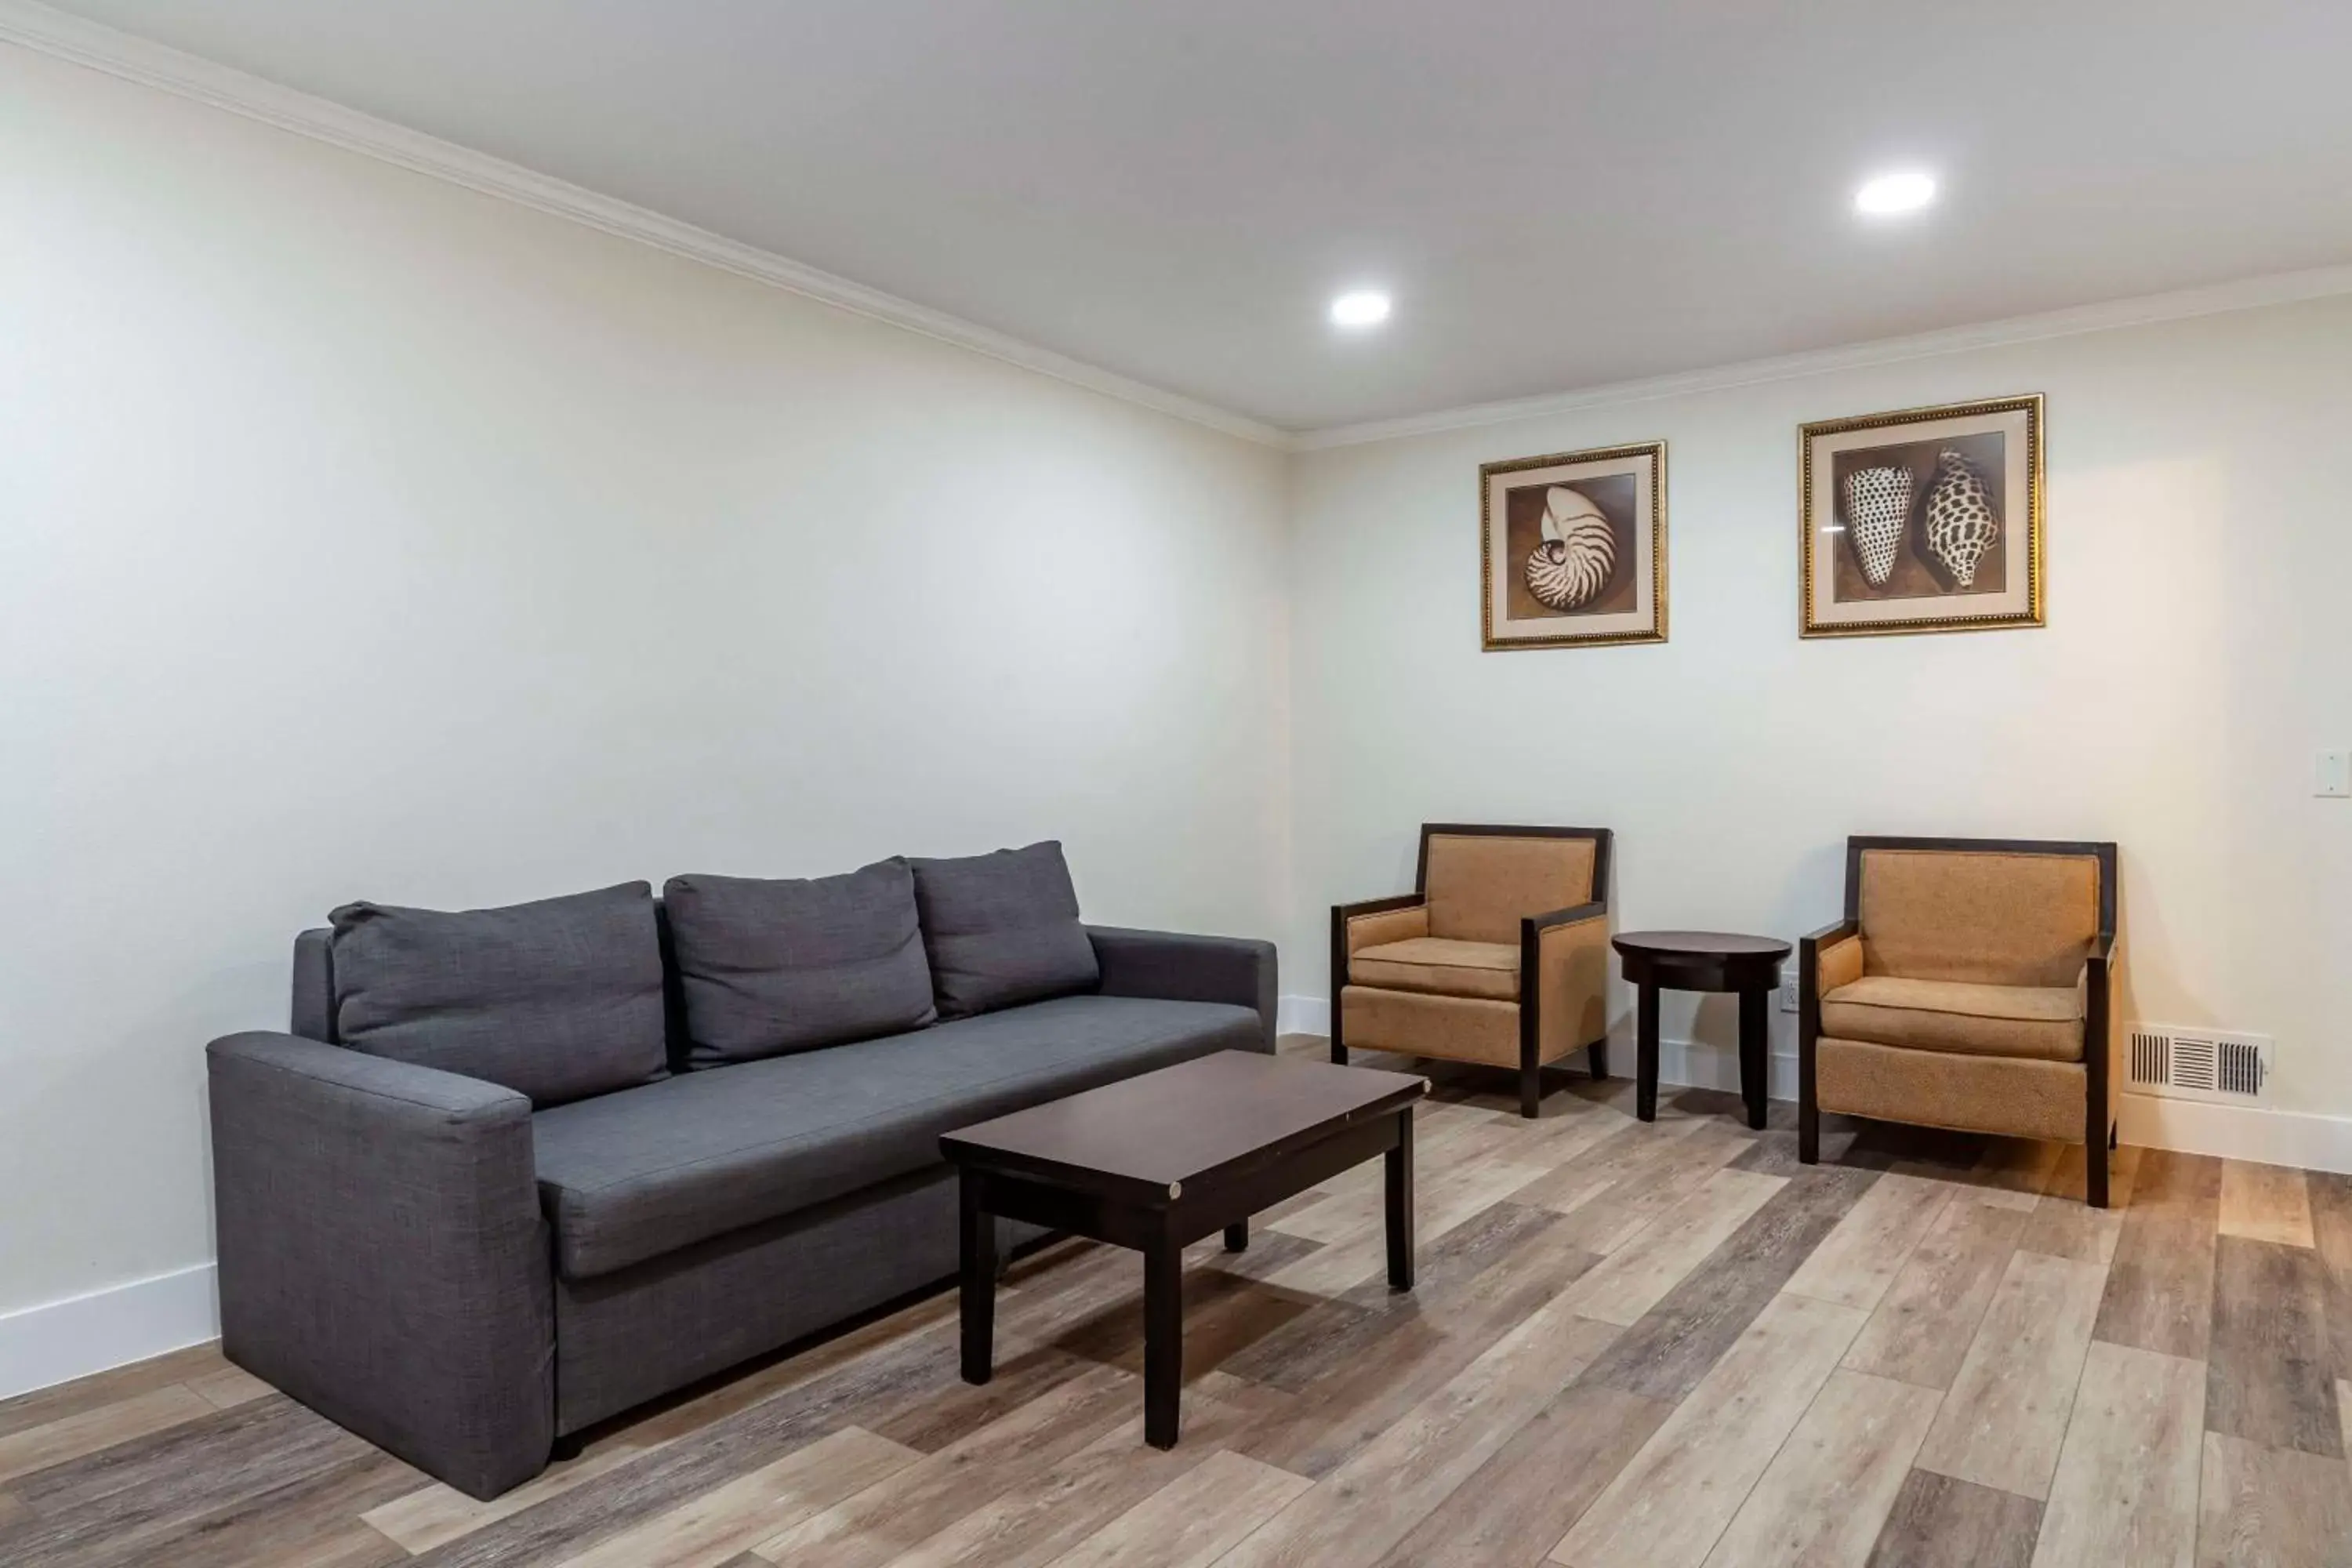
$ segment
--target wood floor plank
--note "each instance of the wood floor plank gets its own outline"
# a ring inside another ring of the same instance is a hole
[[[57,1385],[0,1400],[0,1437],[104,1407],[222,1370],[228,1365],[215,1340]]]
[[[1430,1173],[1416,1154],[1415,1232],[1419,1245],[1433,1243],[1545,1172],[1547,1167],[1505,1157],[1507,1149]],[[1385,1226],[1376,1217],[1294,1263],[1263,1277],[1268,1285],[1316,1295],[1337,1296],[1376,1277],[1384,1278],[1387,1265]]]
[[[2339,1378],[2352,1379],[2352,1175],[2311,1172],[2305,1173],[2314,1224],[2315,1246],[2327,1269],[2328,1313],[2336,1372]]]
[[[1118,1517],[1178,1480],[1244,1429],[1252,1416],[1247,1406],[1227,1404],[1197,1387],[1187,1395],[1181,1440],[1174,1450],[1153,1449],[1143,1443],[1141,1415],[1131,1416],[1084,1448],[1025,1480],[1013,1482],[974,1510],[890,1561],[892,1568],[1019,1568],[1049,1561],[1083,1542]],[[1202,1380],[1212,1387],[1227,1386],[1213,1378]]]
[[[226,1409],[277,1392],[270,1384],[238,1367],[228,1365],[204,1375],[187,1380],[184,1385],[216,1409]]]
[[[1265,1228],[1327,1244],[1349,1240],[1380,1226],[1384,1216],[1384,1179],[1380,1163],[1374,1160],[1354,1169],[1346,1184],[1333,1183],[1336,1191],[1325,1200],[1266,1223]],[[1416,1127],[1416,1171],[1440,1173],[1459,1182],[1465,1174],[1537,1145],[1536,1140],[1488,1117],[1470,1121],[1459,1121],[1434,1131],[1425,1126]],[[1520,1173],[1513,1185],[1523,1184],[1538,1172]]]
[[[1833,1373],[1749,1493],[1706,1561],[1709,1568],[1863,1568],[1937,1415],[1937,1401],[1913,1385],[1841,1370]]]
[[[1228,1450],[1219,1450],[1053,1561],[1048,1568],[1207,1568],[1315,1483]]]
[[[2197,1558],[2199,1568],[2352,1568],[2352,1468],[2314,1455],[2269,1447],[2209,1430],[2204,1436]]]
[[[89,1568],[153,1560],[152,1544],[179,1537],[184,1526],[209,1517],[236,1516],[251,1504],[375,1455],[366,1442],[283,1397],[270,1396],[181,1422],[123,1444],[21,1477],[11,1487],[32,1516],[0,1540],[0,1559],[12,1566],[58,1563]]]
[[[922,1453],[852,1426],[841,1429],[633,1527],[564,1562],[564,1568],[710,1568],[923,1460]]]
[[[2326,1266],[2312,1249],[2227,1235],[2218,1237],[2205,1410],[2206,1426],[2259,1444],[2304,1451],[2342,1460],[2345,1453],[2335,1394],[2335,1368],[2327,1320]]]
[[[1669,1403],[1679,1402],[1697,1385],[1877,1178],[1868,1171],[1827,1168],[1802,1169],[1708,1258],[1630,1329],[1584,1375],[1586,1380]]]
[[[1314,1302],[1307,1311],[1228,1359],[1224,1367],[1237,1375],[1293,1390],[1308,1386],[1358,1357],[1409,1317],[1452,1315],[1464,1296],[1491,1295],[1512,1277],[1504,1274],[1480,1287],[1480,1277],[1521,1248],[1540,1247],[1561,1260],[1559,1266],[1544,1269],[1545,1277],[1564,1284],[1598,1259],[1559,1247],[1554,1238],[1562,1218],[1551,1212],[1500,1202],[1418,1252],[1416,1287],[1410,1293],[1389,1290],[1384,1275],[1340,1296]]]
[[[1686,1198],[1664,1213],[1569,1288],[1562,1300],[1581,1315],[1622,1326],[1633,1324],[1652,1309],[1788,1184],[1784,1178],[1721,1168],[1708,1174]]]
[[[1847,1358],[1847,1368],[1938,1389],[1948,1387],[1966,1355],[2029,1216],[2021,1210],[1979,1203],[1965,1192],[1942,1211],[1872,1315]]]
[[[1782,1287],[1790,1292],[1867,1311],[1876,1308],[1910,1257],[1956,1195],[1950,1184],[1892,1173],[1882,1173]]]
[[[1591,1255],[1555,1246],[1549,1228],[1538,1237],[1512,1248],[1455,1293],[1397,1321],[1390,1331],[1299,1389],[1296,1400],[1278,1418],[1261,1421],[1234,1447],[1271,1465],[1319,1479],[1381,1436],[1409,1409],[1444,1384],[1510,1331],[1554,1299],[1595,1259]]]
[[[1753,1137],[1743,1130],[1713,1119],[1693,1119],[1694,1131],[1660,1133],[1666,1122],[1643,1126],[1650,1146],[1645,1158],[1627,1161],[1608,1184],[1564,1194],[1540,1205],[1565,1214],[1570,1221],[1561,1234],[1565,1244],[1606,1256],[1628,1242],[1650,1223],[1695,1192],[1716,1173],[1753,1146]],[[1513,1195],[1515,1201],[1528,1201],[1528,1194],[1542,1188],[1549,1176]],[[1576,1172],[1579,1165],[1572,1163],[1552,1175]]]
[[[216,1407],[183,1384],[173,1384],[108,1404],[66,1415],[49,1422],[0,1436],[0,1482],[26,1475],[215,1413]]]
[[[1915,1468],[1906,1479],[1868,1558],[1868,1568],[2027,1568],[2032,1561],[2043,1508],[2032,1500]]]
[[[1221,1568],[1348,1568],[1375,1563],[1433,1511],[1531,1419],[1617,1333],[1615,1327],[1584,1319],[1557,1300],[1528,1318],[1455,1376],[1234,1547],[1222,1561]]]
[[[2205,1368],[2195,1361],[2095,1340],[2090,1348],[2032,1561],[2036,1568],[2080,1568],[2088,1564],[2130,1564],[2134,1568],[2189,1568],[2197,1551]]]
[[[1692,1568],[1705,1560],[1790,1431],[1794,1428],[1863,1327],[1866,1316],[1858,1310],[1780,1293],[1549,1552],[1550,1560],[1578,1568]]]
[[[1561,1391],[1502,1447],[1382,1558],[1377,1568],[1488,1568],[1494,1564],[1536,1564],[1663,1423],[1674,1407],[1664,1402],[1580,1381]]]
[[[751,1546],[757,1554],[790,1568],[875,1568],[930,1537],[1010,1488],[1021,1485],[1132,1416],[1142,1397],[1139,1379],[1112,1368],[1102,1366],[1036,1396],[989,1426]]]
[[[166,1563],[172,1568],[271,1568],[277,1564],[349,1568],[405,1561],[406,1553],[358,1518],[362,1511],[415,1487],[422,1478],[414,1468],[386,1454],[362,1447],[343,1462],[291,1482],[257,1491],[143,1538],[126,1562]],[[101,1553],[82,1559],[92,1565],[108,1561]]]
[[[2068,1145],[2048,1189],[2032,1213],[2018,1244],[2021,1249],[2105,1266],[2112,1262],[2130,1202],[2141,1150],[2135,1146],[2125,1146],[2110,1154],[2110,1208],[2092,1209],[2084,1200],[2086,1174],[2085,1153],[2082,1145]]]
[[[2217,1227],[2221,1235],[2307,1248],[2314,1247],[2313,1219],[2305,1173],[2298,1169],[2228,1159],[2222,1162]]]
[[[2210,1328],[2221,1168],[2219,1159],[2150,1149],[2143,1155],[2112,1263],[2095,1338],[2190,1360],[2205,1357]]]
[[[2046,1501],[2105,1283],[2103,1267],[2021,1250],[2014,1253],[1916,1460],[1919,1468]]]

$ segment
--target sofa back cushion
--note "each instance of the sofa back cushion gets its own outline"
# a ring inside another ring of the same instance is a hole
[[[695,1066],[738,1062],[922,1027],[935,1020],[932,983],[918,919],[913,874],[904,863],[886,860],[848,874],[814,879],[759,879],[702,875],[671,879],[663,889]]]
[[[1867,974],[1925,981],[2046,988],[2074,986],[2100,925],[2100,865],[2095,857],[2062,854],[1873,848],[1862,852],[1858,907]]]
[[[940,1016],[953,1019],[1047,997],[1092,990],[1100,983],[1097,959],[1080,920],[1075,891],[1058,841],[969,858],[909,860]]]
[[[1517,943],[1521,919],[1580,905],[1591,900],[1596,840],[1587,837],[1437,833],[1428,837],[1424,890],[1428,911],[1429,936],[1457,941]]]
[[[641,880],[597,891],[497,909],[448,912],[357,902],[331,914],[337,1037],[347,1047],[501,1084],[528,1096],[536,1106],[551,1105],[651,1081],[667,1073],[662,965],[650,886]]]

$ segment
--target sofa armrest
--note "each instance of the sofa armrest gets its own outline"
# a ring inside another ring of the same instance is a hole
[[[554,1436],[552,1281],[534,1173],[530,1100],[497,1085],[283,1034],[253,1032],[215,1039],[207,1049],[223,1350],[232,1359],[327,1416],[468,1494],[487,1499],[543,1469]]]
[[[1100,991],[1103,994],[1226,1003],[1254,1008],[1260,1015],[1263,1052],[1274,1054],[1278,998],[1276,951],[1271,942],[1254,940],[1090,926],[1087,928],[1101,973]]]

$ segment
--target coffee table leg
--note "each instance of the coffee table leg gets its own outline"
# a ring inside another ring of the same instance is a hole
[[[968,1169],[960,1175],[960,1291],[962,1377],[968,1384],[985,1384],[992,1376],[992,1317],[995,1267],[995,1229],[993,1218],[981,1205],[981,1177]]]
[[[1228,1252],[1236,1253],[1245,1251],[1249,1244],[1249,1222],[1245,1219],[1224,1227],[1223,1237],[1224,1249]]]
[[[1413,1195],[1413,1140],[1412,1110],[1409,1106],[1398,1111],[1399,1142],[1385,1152],[1385,1215],[1389,1282],[1392,1289],[1408,1290],[1414,1286]]]
[[[1637,1002],[1637,1118],[1647,1122],[1655,1121],[1659,1063],[1659,987],[1647,980],[1639,984]]]
[[[1752,988],[1739,993],[1741,1082],[1749,1128],[1759,1130],[1765,1128],[1767,1114],[1767,1076],[1769,1068],[1769,992]]]
[[[1145,1442],[1162,1450],[1173,1447],[1178,1439],[1182,1373],[1181,1248],[1163,1236],[1145,1248]]]

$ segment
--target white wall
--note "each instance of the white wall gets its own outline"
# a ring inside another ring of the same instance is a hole
[[[462,907],[699,869],[777,875],[835,872],[893,852],[955,853],[1060,836],[1092,918],[1271,936],[1285,900],[1284,460],[1279,454],[488,197],[9,47],[0,47],[0,1313],[205,1262],[210,1248],[201,1046],[221,1031],[282,1025],[290,936],[353,896]]]
[[[2352,300],[2337,300],[2008,347],[1300,456],[1294,473],[1295,886],[1286,985],[1321,993],[1328,904],[1410,889],[1414,824],[1431,819],[1591,823],[1617,830],[1619,924],[1801,932],[1838,918],[1843,836],[1862,832],[2116,838],[2120,842],[2130,1017],[2268,1031],[2278,1037],[2277,1108],[2343,1115],[2352,1104],[2352,802],[2312,797],[2312,751],[2352,741]],[[1810,420],[2026,391],[2048,395],[2049,626],[2044,630],[1806,642],[1797,637],[1797,426]],[[1669,441],[1671,641],[1663,647],[1487,653],[1479,650],[1477,468],[1480,462],[1657,437]],[[1726,1046],[1736,1037],[1736,1008],[1670,996],[1663,1032]]]

